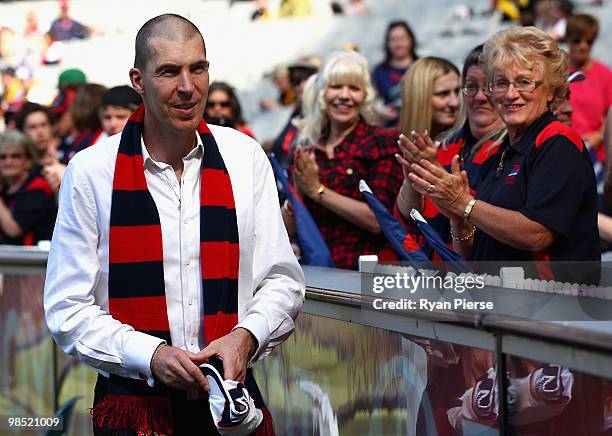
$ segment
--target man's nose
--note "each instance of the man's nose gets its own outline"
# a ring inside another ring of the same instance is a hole
[[[193,84],[193,80],[189,71],[182,71],[177,78],[177,91],[187,94],[191,94],[194,88]]]

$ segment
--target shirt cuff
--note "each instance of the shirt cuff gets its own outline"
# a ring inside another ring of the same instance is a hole
[[[137,331],[129,331],[124,334],[123,345],[124,355],[123,366],[128,369],[133,370],[138,373],[141,379],[145,380],[149,386],[154,387],[155,381],[151,369],[151,359],[154,352],[159,345],[166,342],[159,338]]]
[[[264,316],[258,313],[251,313],[235,326],[233,330],[237,328],[244,328],[250,332],[258,341],[257,348],[249,363],[249,367],[253,365],[266,351],[270,338],[268,323]]]

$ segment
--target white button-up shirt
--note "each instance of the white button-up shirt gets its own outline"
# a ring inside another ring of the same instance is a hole
[[[59,199],[59,210],[48,260],[44,302],[47,324],[58,345],[67,353],[75,355],[104,374],[110,372],[130,378],[145,378],[152,385],[153,380],[150,368],[151,355],[161,341],[116,320],[108,313],[108,285],[110,212],[115,161],[121,134],[100,142],[76,155],[70,163],[63,179]],[[249,330],[259,341],[253,361],[268,353],[290,335],[304,298],[304,276],[292,252],[280,213],[275,183],[267,157],[257,142],[233,129],[210,126],[231,178],[238,224],[240,251],[238,290],[238,326]],[[160,214],[164,257],[163,265],[168,315],[172,345],[195,353],[204,348],[202,319],[203,302],[200,260],[200,165],[204,150],[198,135],[198,144],[183,160],[184,167],[180,182],[170,165],[155,161],[141,142],[146,182]]]

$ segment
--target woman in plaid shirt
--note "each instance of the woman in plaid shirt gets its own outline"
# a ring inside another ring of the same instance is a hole
[[[341,51],[332,54],[318,74],[307,83],[304,93],[304,115],[297,123],[299,131],[293,162],[290,169],[297,190],[318,226],[330,250],[335,266],[339,268],[356,269],[358,265],[358,257],[363,254],[378,254],[381,259],[398,259],[386,241],[372,212],[362,198],[358,188],[359,180],[364,179],[387,208],[391,209],[403,179],[401,167],[393,156],[399,151],[396,143],[397,132],[377,127],[378,121],[374,108],[375,92],[371,84],[367,61],[360,54],[350,51]],[[284,208],[284,215],[288,230],[292,226],[290,213]]]

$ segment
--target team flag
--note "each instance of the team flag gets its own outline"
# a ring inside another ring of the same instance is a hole
[[[445,263],[448,269],[457,273],[468,272],[469,270],[469,266],[466,260],[459,254],[447,246],[439,234],[423,217],[416,209],[412,209],[411,216],[417,224],[420,231],[427,242]]]
[[[311,215],[299,196],[295,191],[289,182],[286,172],[274,155],[270,155],[269,159],[276,177],[281,184],[288,198],[292,205],[295,218],[297,241],[301,249],[301,253],[302,257],[300,262],[305,265],[329,267],[335,267],[332,258],[324,239]]]
[[[415,269],[427,268],[429,269],[434,268],[430,260],[420,247],[418,243],[402,224],[389,212],[373,193],[365,181],[361,180],[359,184],[359,189],[373,212],[384,234],[393,247],[404,261],[410,262]]]

